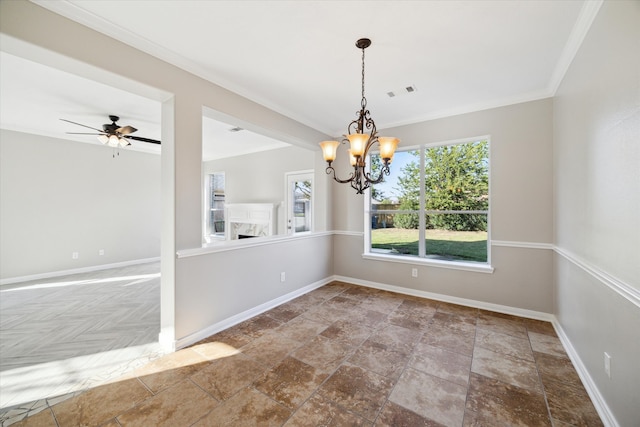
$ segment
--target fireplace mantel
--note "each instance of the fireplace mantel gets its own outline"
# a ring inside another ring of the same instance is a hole
[[[255,237],[264,237],[273,235],[276,222],[276,210],[279,203],[238,203],[236,204],[226,204],[225,209],[225,231],[227,240],[237,240],[239,235]]]

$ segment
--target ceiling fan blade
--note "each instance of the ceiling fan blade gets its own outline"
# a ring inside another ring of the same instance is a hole
[[[140,141],[144,142],[157,144],[161,144],[161,141],[147,138],[135,136],[123,135],[123,138]]]
[[[70,134],[85,135],[104,135],[104,133],[88,133],[70,132],[66,132],[66,134]]]
[[[133,133],[137,131],[137,129],[131,126],[126,126],[116,129],[116,132],[120,133],[122,135],[127,135]]]
[[[59,119],[62,121],[68,122],[73,124],[88,128],[94,130],[95,130],[102,133],[103,131],[104,130],[94,128],[94,127],[89,126],[75,122],[69,120],[63,119]]]

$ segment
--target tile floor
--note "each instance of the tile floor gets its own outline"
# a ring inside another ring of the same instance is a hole
[[[166,353],[158,343],[158,335],[160,328],[160,262],[147,263],[5,285],[0,288],[0,426],[6,426],[47,405],[46,399],[78,392],[103,383],[107,379],[116,378]]]
[[[15,425],[26,426],[356,426],[601,426],[601,421],[550,323],[542,322],[341,283],[334,282],[181,350],[164,356],[116,380],[60,401],[52,401],[45,409]]]

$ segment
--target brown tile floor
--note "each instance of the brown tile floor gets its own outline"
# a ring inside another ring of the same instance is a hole
[[[125,377],[63,401],[17,424],[27,426],[277,426],[597,426],[602,423],[550,323],[526,319],[341,283],[334,282],[204,340],[192,346],[161,358]]]

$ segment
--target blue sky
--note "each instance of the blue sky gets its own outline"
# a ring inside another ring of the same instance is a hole
[[[384,193],[385,198],[396,199],[399,194],[397,190],[393,189],[398,187],[397,180],[402,175],[401,169],[408,163],[417,158],[406,151],[395,152],[393,160],[390,166],[390,175],[385,177],[384,181],[381,183],[374,186]]]

